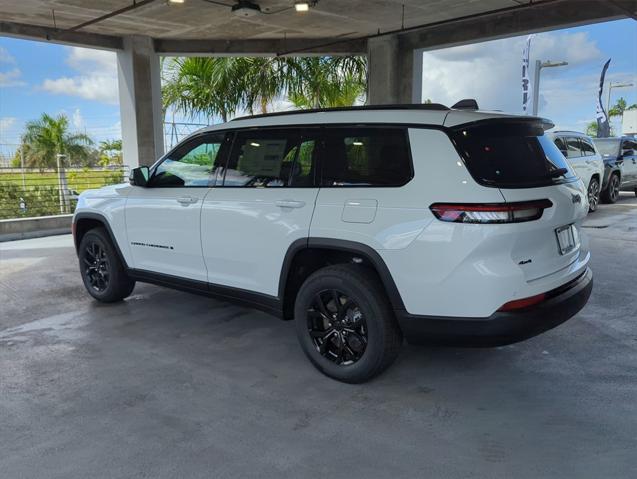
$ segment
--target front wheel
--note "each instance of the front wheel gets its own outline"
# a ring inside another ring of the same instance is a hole
[[[597,208],[599,203],[600,193],[600,186],[598,178],[592,178],[589,184],[588,188],[588,192],[589,212],[594,212]]]
[[[602,194],[602,199],[607,203],[615,203],[619,197],[620,183],[620,179],[618,174],[614,172],[609,179],[609,182],[607,187]]]
[[[352,383],[363,383],[384,371],[397,357],[402,341],[402,336],[383,288],[373,271],[361,266],[348,264],[325,267],[312,274],[300,288],[295,304],[295,318],[297,335],[303,350],[315,367],[327,376],[343,382]]]
[[[87,232],[81,240],[78,253],[80,270],[83,282],[89,294],[101,302],[115,302],[123,299],[130,295],[134,288],[136,282],[129,278],[121,261],[113,246],[107,233],[103,228],[96,228]]]

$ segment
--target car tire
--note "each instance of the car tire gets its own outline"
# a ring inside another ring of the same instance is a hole
[[[348,383],[362,383],[378,375],[391,365],[398,355],[402,342],[402,335],[384,289],[375,272],[361,265],[341,264],[322,268],[310,275],[302,285],[295,300],[295,319],[297,335],[303,351],[318,370],[331,378]]]
[[[99,301],[107,303],[121,301],[132,293],[136,283],[126,274],[126,270],[105,229],[100,227],[89,230],[83,237],[78,250],[79,264],[83,282],[89,294]]]
[[[606,203],[615,203],[619,197],[620,181],[619,175],[617,173],[613,173],[609,179],[608,184],[606,188],[602,193],[602,200]]]
[[[597,208],[599,203],[600,195],[600,184],[598,179],[594,177],[590,181],[587,192],[589,205],[589,212],[594,212]]]

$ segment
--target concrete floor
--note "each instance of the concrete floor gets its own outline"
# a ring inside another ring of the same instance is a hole
[[[637,198],[625,194],[617,205],[605,206],[586,220],[593,253],[592,263],[596,284],[589,304],[577,317],[546,334],[517,345],[487,350],[471,350],[406,347],[396,364],[377,380],[357,387],[328,380],[313,369],[297,345],[292,325],[261,313],[201,297],[141,284],[126,302],[108,306],[93,302],[83,290],[69,235],[0,244],[0,477],[16,478],[337,477],[633,478],[637,467]]]

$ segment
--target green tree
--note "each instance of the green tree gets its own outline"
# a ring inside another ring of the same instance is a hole
[[[99,143],[99,164],[103,166],[112,165],[122,165],[123,162],[122,157],[122,140],[121,139],[117,140],[104,140]]]
[[[204,115],[211,121],[216,115],[226,122],[231,115],[241,110],[266,113],[274,101],[287,97],[296,107],[304,108],[352,105],[363,98],[366,82],[366,61],[365,57],[249,58],[189,58],[177,58],[163,67],[164,84],[162,89],[164,108],[172,107],[192,118],[198,115]]]
[[[287,93],[290,101],[298,108],[321,108],[349,106],[364,100],[366,89],[366,79],[367,65],[365,57],[350,57],[309,57],[288,59],[288,88]]]
[[[59,115],[55,118],[43,112],[40,119],[27,122],[22,139],[21,149],[24,154],[25,165],[29,167],[50,168],[56,167],[58,154],[65,155],[65,161],[67,165],[82,164],[92,160],[92,150],[90,146],[94,143],[86,134],[69,133],[68,118],[64,115]]]
[[[627,101],[621,96],[611,108],[610,108],[608,113],[609,117],[623,116],[624,111],[629,110],[637,109],[637,103],[629,106],[627,105]]]
[[[585,132],[587,136],[593,137],[593,138],[597,136],[598,127],[597,122],[596,120],[592,120],[587,126]]]

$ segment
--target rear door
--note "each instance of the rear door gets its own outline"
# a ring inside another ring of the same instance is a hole
[[[321,159],[321,185],[311,229],[311,236],[332,238],[358,242],[380,249],[405,247],[423,227],[423,211],[415,207],[414,196],[422,196],[422,191],[417,195],[414,189],[400,188],[410,182],[413,176],[407,128],[399,126],[344,126],[333,125],[325,128],[325,144]],[[399,234],[404,232],[398,225],[411,224],[410,234]]]
[[[623,176],[622,186],[637,186],[637,142],[630,140],[623,140],[620,152],[622,156],[623,162],[622,170]]]
[[[578,177],[579,177],[587,184],[591,175],[586,159],[582,150],[579,138],[575,137],[565,137],[563,138],[566,149],[566,157],[569,163],[573,168]]]
[[[318,189],[314,184],[316,167],[315,158],[320,144],[319,129],[276,128],[270,129],[243,129],[236,132],[223,178],[205,199],[201,213],[203,254],[208,272],[208,280],[211,284],[232,287],[277,296],[280,274],[285,256],[291,244],[297,240],[307,238]]]
[[[207,273],[203,259],[200,236],[200,219],[203,200],[209,191],[214,180],[213,166],[219,157],[225,135],[208,133],[196,137],[179,146],[167,155],[153,170],[147,187],[134,187],[128,197],[126,205],[126,224],[134,268],[142,270],[206,282]]]
[[[588,208],[586,192],[583,184],[575,175],[556,146],[543,132],[543,125],[532,120],[500,121],[494,120],[476,126],[458,127],[452,135],[456,142],[470,172],[476,181],[485,186],[498,187],[507,202],[522,202],[549,199],[552,204],[538,220],[507,225],[502,231],[514,237],[510,252],[512,260],[519,264],[527,280],[539,279],[567,267],[578,259],[582,245],[580,238],[580,222],[586,216]]]

